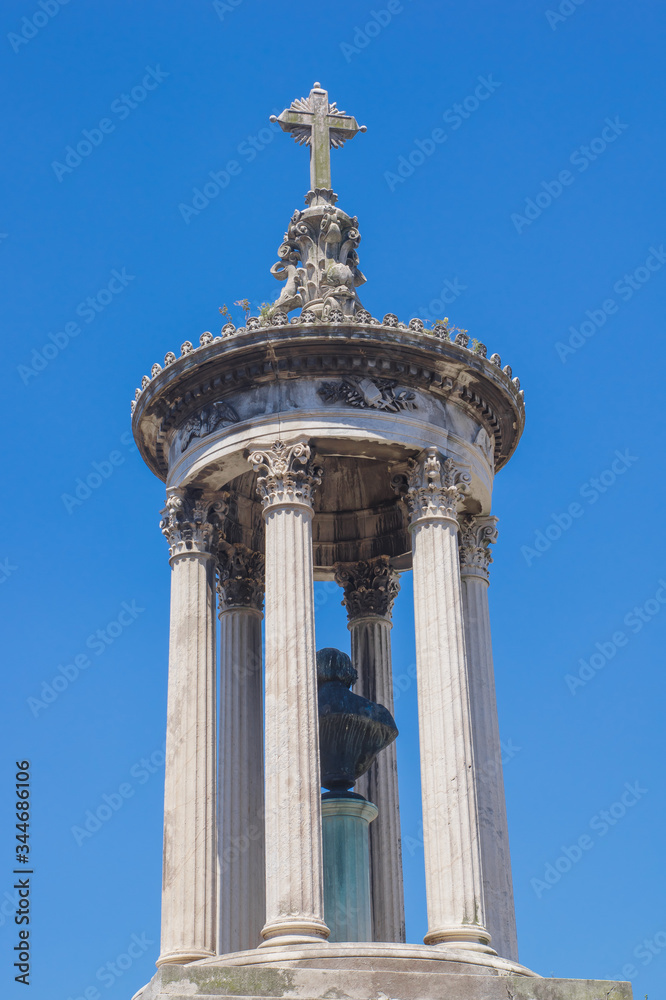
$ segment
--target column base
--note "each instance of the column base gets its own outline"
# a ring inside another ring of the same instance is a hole
[[[316,918],[291,918],[287,917],[282,920],[272,921],[266,924],[261,933],[264,939],[258,948],[278,947],[289,945],[314,944],[323,945],[331,932],[325,922]]]
[[[438,928],[428,932],[424,938],[424,945],[443,947],[450,947],[493,955],[498,954],[490,945],[490,935],[485,928],[474,925],[463,925],[458,926]]]
[[[160,955],[156,962],[156,966],[168,964],[183,964],[206,959],[215,956],[215,952],[207,950],[191,950],[185,951],[175,950],[177,951],[167,952]]]

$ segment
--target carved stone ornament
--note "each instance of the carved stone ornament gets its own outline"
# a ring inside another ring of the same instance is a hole
[[[311,449],[305,441],[289,445],[277,440],[268,450],[257,450],[248,455],[248,461],[258,474],[257,487],[264,509],[285,504],[298,504],[312,508],[315,488],[321,483],[322,470],[314,465],[311,459]]]
[[[396,392],[397,380],[376,380],[359,376],[350,376],[338,382],[323,382],[317,393],[327,402],[343,401],[354,407],[378,409],[390,412],[416,409],[415,393],[405,389]]]
[[[225,423],[234,423],[239,421],[239,417],[233,407],[222,401],[205,405],[200,412],[189,417],[182,426],[180,433],[180,450],[182,455],[194,438],[201,438],[211,433]]]
[[[218,557],[218,576],[217,589],[220,613],[229,608],[245,607],[261,611],[263,607],[264,587],[264,556],[260,553],[252,550],[241,544],[231,545],[222,541]]]
[[[188,489],[168,495],[165,508],[161,513],[160,527],[169,544],[170,558],[189,553],[212,553],[216,546],[219,529],[227,513],[228,507],[228,493],[205,495]]]
[[[400,589],[397,575],[391,567],[388,556],[381,556],[371,560],[352,563],[338,563],[335,567],[335,581],[345,589],[342,604],[346,607],[349,620],[375,615],[390,618],[394,601]]]
[[[427,449],[419,460],[411,460],[407,476],[396,476],[391,483],[394,491],[403,498],[409,509],[412,525],[423,519],[448,519],[457,520],[457,505],[469,488],[472,480],[469,473],[458,468],[452,459],[443,457],[435,447]]]
[[[497,527],[497,518],[493,516],[478,516],[465,514],[460,516],[459,520],[460,530],[460,555],[461,571],[463,575],[479,575],[488,581],[488,571],[489,565],[493,560],[488,546],[496,542],[498,534]]]
[[[482,452],[490,464],[493,465],[494,451],[494,442],[488,434],[486,430],[482,426],[479,430],[474,441],[474,443]]]
[[[271,269],[271,275],[286,284],[274,305],[275,310],[286,312],[299,308],[313,312],[316,318],[328,323],[332,314],[339,323],[338,312],[344,317],[351,317],[362,308],[356,289],[367,280],[359,269],[356,250],[361,240],[357,217],[350,217],[340,209],[329,206],[307,209],[308,215],[297,210],[293,216],[278,252],[279,259]]]
[[[285,312],[300,308],[314,312],[316,319],[325,322],[341,322],[341,317],[351,317],[362,308],[355,289],[366,280],[359,269],[356,251],[361,238],[357,226],[357,220],[334,206],[337,198],[331,187],[330,162],[330,147],[338,148],[366,127],[359,127],[355,119],[328,102],[328,93],[316,82],[308,97],[297,99],[277,117],[271,117],[286,133],[291,133],[298,144],[308,146],[310,151],[310,190],[305,198],[307,210],[295,212],[278,252],[279,260],[271,269],[271,273],[286,284],[275,304],[275,308]]]

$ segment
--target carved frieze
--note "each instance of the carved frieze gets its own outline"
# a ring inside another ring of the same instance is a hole
[[[359,376],[349,376],[336,382],[323,382],[317,393],[327,402],[344,402],[353,407],[377,409],[392,412],[416,409],[415,393],[405,389],[396,390],[397,380],[375,379]]]
[[[211,433],[224,424],[238,422],[239,418],[233,407],[224,401],[218,401],[206,405],[197,413],[190,416],[185,422],[180,430],[180,436],[179,441],[181,454],[185,451],[194,438],[201,438]]]

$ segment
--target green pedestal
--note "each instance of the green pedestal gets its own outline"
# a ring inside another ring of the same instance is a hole
[[[329,942],[372,941],[372,924],[369,859],[369,824],[376,818],[378,811],[375,805],[360,798],[344,797],[324,797],[322,801],[322,817],[325,921],[330,929]]]

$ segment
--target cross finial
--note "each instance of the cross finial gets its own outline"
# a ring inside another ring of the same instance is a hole
[[[278,116],[271,116],[270,120],[279,123],[284,132],[293,132],[296,143],[310,145],[310,180],[311,190],[322,189],[327,190],[331,188],[330,160],[330,146],[338,148],[360,131],[365,132],[367,126],[359,126],[355,118],[336,108],[336,103],[329,104],[327,91],[321,88],[320,83],[316,81],[308,97],[294,100],[289,108],[285,110]]]

